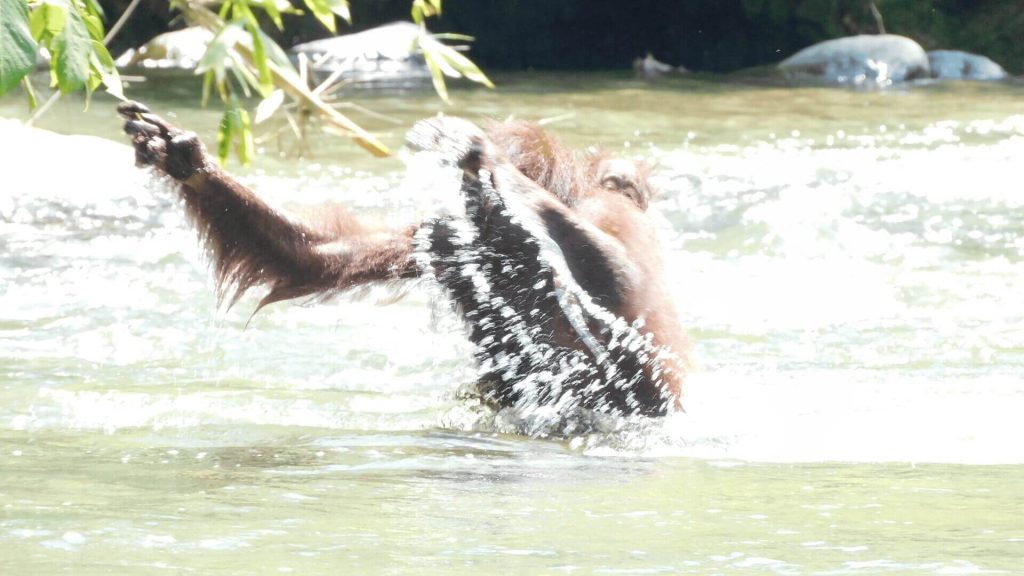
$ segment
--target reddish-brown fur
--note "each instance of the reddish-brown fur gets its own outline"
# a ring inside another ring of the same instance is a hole
[[[664,282],[658,246],[646,211],[651,195],[644,166],[594,153],[580,154],[567,150],[537,125],[521,122],[491,124],[486,135],[468,123],[450,119],[444,129],[429,123],[417,125],[421,139],[413,146],[439,149],[467,172],[463,193],[471,194],[484,178],[509,199],[523,200],[542,220],[551,239],[556,241],[574,279],[596,302],[629,323],[641,319],[656,348],[672,352],[642,367],[648,381],[670,399],[667,404],[641,398],[639,408],[626,403],[621,411],[658,414],[677,406],[681,384],[687,365],[688,346]],[[139,104],[129,103],[120,107],[140,165],[150,165],[175,179],[187,208],[213,257],[220,296],[233,304],[248,290],[259,285],[269,290],[256,309],[270,303],[303,296],[325,297],[370,282],[390,282],[417,277],[425,271],[416,262],[416,232],[429,223],[388,230],[368,229],[342,205],[323,210],[318,225],[298,223],[280,214],[214,164],[194,137],[163,121]],[[551,341],[568,350],[585,350],[584,344],[565,316],[548,320]],[[496,232],[481,239],[497,257],[515,259],[519,247]],[[432,231],[443,244],[445,221],[438,220]],[[463,308],[474,306],[466,295],[453,295]],[[445,264],[434,264],[436,274],[442,277]],[[590,319],[590,329],[596,333],[602,328]],[[495,220],[496,231],[505,221]]]

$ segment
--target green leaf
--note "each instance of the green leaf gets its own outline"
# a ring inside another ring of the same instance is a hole
[[[347,0],[328,0],[328,3],[332,12],[350,24],[352,23],[349,5]]]
[[[234,71],[237,54],[236,45],[244,33],[244,22],[239,19],[223,26],[213,39],[209,43],[206,50],[197,65],[196,73],[207,73],[204,83],[204,102],[208,97],[211,86],[215,84],[221,97],[226,103],[228,99],[227,74],[229,69]]]
[[[266,97],[274,90],[273,78],[270,70],[262,36],[261,31],[258,26],[253,26],[250,22],[249,26],[253,45],[253,62],[257,69],[259,81],[257,87],[262,97]]]
[[[285,93],[282,89],[277,89],[268,97],[262,100],[257,106],[254,121],[255,124],[259,124],[271,117],[283,104],[285,100]]]
[[[438,40],[453,40],[469,42],[475,41],[474,37],[469,35],[454,33],[431,33],[432,37]]]
[[[422,25],[424,20],[429,17],[436,16],[441,14],[441,0],[414,0],[411,11],[413,20],[418,24]]]
[[[444,101],[448,102],[448,94],[444,78],[446,76],[457,78],[464,77],[472,81],[483,84],[490,88],[494,87],[493,83],[473,62],[450,46],[445,45],[424,30],[419,34],[417,41],[430,71],[435,89],[438,94]]]
[[[227,68],[231,75],[235,80],[243,95],[247,98],[252,96],[251,91],[249,87],[257,84],[257,80],[243,64],[238,64]],[[223,94],[230,94],[226,84],[220,88]],[[225,100],[223,96],[221,100]]]
[[[218,159],[221,164],[225,164],[229,156],[235,130],[234,119],[231,109],[226,109],[220,123],[217,134],[218,150]]]
[[[248,64],[243,56],[237,52],[231,55],[232,64],[228,69],[236,79],[237,82],[246,97],[251,97],[250,87],[258,87],[259,81],[257,77],[252,73]]]
[[[56,76],[57,84],[61,92],[65,94],[82,88],[89,81],[90,69],[91,38],[85,23],[75,9],[68,9],[67,14],[67,20],[62,30],[50,43],[49,47],[53,57],[51,64],[51,69]]]
[[[239,136],[240,140],[236,151],[243,165],[248,165],[255,155],[255,142],[250,119],[248,112],[242,108],[236,108],[240,125]]]
[[[91,73],[98,76],[102,83],[106,87],[106,91],[120,100],[125,100],[122,88],[121,80],[114,61],[108,50],[101,41],[93,40],[92,45],[93,50],[90,56]]]
[[[434,88],[438,95],[444,102],[449,103],[449,98],[443,73],[437,62],[437,59],[431,56],[428,52],[424,51],[425,61],[430,71]]]
[[[203,55],[197,64],[197,72],[201,73],[210,70],[221,76],[229,59],[229,55],[238,39],[243,24],[236,22],[232,22],[223,26],[209,43]]]
[[[32,13],[30,19],[30,28],[32,36],[36,41],[47,46],[51,40],[63,31],[67,18],[67,5],[48,2],[42,2]]]
[[[105,34],[102,21],[98,15],[87,12],[83,13],[79,13],[88,31],[90,37],[94,40],[102,42]]]
[[[304,0],[304,2],[317,19],[332,33],[336,33],[336,25],[334,15],[331,8],[331,0]]]
[[[239,106],[233,97],[229,106],[222,118],[218,132],[218,156],[221,163],[225,164],[233,146],[243,166],[249,164],[255,153],[255,147],[251,124],[247,111]]]
[[[274,23],[278,30],[284,30],[283,22],[281,18],[281,14],[277,4],[276,0],[263,0],[259,4]]]
[[[289,95],[313,110],[326,128],[339,131],[376,156],[388,156],[389,150],[377,137],[363,129],[311,92],[305,81],[300,78],[294,67],[277,45],[265,36],[261,37],[275,83]],[[256,68],[252,64],[253,48],[236,40],[229,42],[225,38],[219,54],[217,47],[209,48],[202,60],[198,73],[204,73],[204,91],[208,96],[215,84],[226,104],[233,101],[229,89],[234,87],[225,80],[229,71],[245,80],[239,85],[246,86],[245,73],[251,75]],[[210,9],[186,0],[170,0],[172,6],[180,10],[189,18],[212,30],[218,30],[227,27]],[[221,137],[234,136],[233,132],[229,133],[233,124],[225,123],[221,132]],[[243,138],[243,145],[249,149],[254,149],[254,145],[245,143]],[[290,6],[283,0],[279,0],[278,6]],[[252,5],[257,5],[259,0],[246,0]],[[226,144],[225,157],[230,148],[230,144]],[[226,0],[232,2],[241,0]]]
[[[258,28],[259,24],[258,20],[252,11],[247,1],[243,0],[235,0],[233,7],[233,20],[243,19],[249,26]]]
[[[90,14],[96,15],[102,20],[106,20],[106,17],[102,7],[97,0],[84,0],[85,10]]]
[[[0,0],[0,95],[4,94],[17,84],[31,71],[35,64],[38,48],[31,34],[30,28],[28,7],[25,0]]]
[[[209,98],[214,82],[214,72],[210,70],[203,73],[203,79],[201,103],[201,107],[205,108],[209,100]]]
[[[258,35],[265,49],[269,61],[279,67],[294,70],[294,66],[285,51],[271,38],[267,34],[261,30],[257,29]]]

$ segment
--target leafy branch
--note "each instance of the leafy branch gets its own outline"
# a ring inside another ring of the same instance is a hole
[[[51,86],[57,88],[61,95],[84,89],[88,100],[93,92],[101,86],[117,98],[124,100],[120,78],[113,60],[106,48],[103,23],[103,12],[96,0],[41,0],[31,3],[24,0],[0,0],[0,96],[20,83],[28,95],[31,109],[36,107],[36,99],[28,74],[35,66],[40,48],[44,48],[50,56]]]
[[[279,30],[284,28],[282,14],[302,13],[290,0],[223,0],[215,13],[201,0],[170,0],[172,8],[180,12],[191,25],[201,26],[214,34],[195,72],[203,75],[203,104],[215,90],[225,107],[218,134],[218,153],[223,163],[233,148],[243,164],[250,162],[255,149],[250,116],[240,103],[240,96],[258,95],[257,122],[281,108],[286,95],[301,109],[318,115],[328,127],[347,136],[377,157],[390,154],[385,144],[319,97],[325,86],[311,89],[280,47],[261,28],[258,13],[264,14]],[[121,26],[136,3],[130,7],[105,38],[103,34],[103,13],[96,0],[0,0],[0,96],[21,83],[33,109],[37,102],[28,76],[42,47],[50,54],[51,82],[60,95],[84,89],[88,98],[101,85],[118,99],[124,99],[119,75],[105,44]],[[431,35],[426,28],[426,19],[441,14],[441,0],[413,0],[411,16],[421,30],[409,51],[420,49],[430,71],[435,90],[446,103],[449,99],[445,77],[463,77],[493,88],[493,84],[473,62],[440,40],[473,40],[461,35]],[[303,4],[330,32],[337,32],[337,17],[351,23],[348,0],[303,0]]]

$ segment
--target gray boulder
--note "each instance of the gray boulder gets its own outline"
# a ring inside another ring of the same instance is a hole
[[[930,65],[932,77],[939,79],[989,81],[999,81],[1007,78],[1007,73],[999,64],[984,56],[956,50],[935,50],[927,53]]]
[[[431,74],[423,57],[416,48],[416,40],[421,31],[417,25],[409,22],[397,22],[364,31],[315,41],[294,46],[288,53],[297,66],[303,58],[308,62],[311,82],[317,85],[332,77],[344,86],[399,89],[416,88],[431,84]]]
[[[884,34],[880,35],[859,35],[830,40],[813,45],[798,52],[777,66],[788,80],[852,86],[882,87],[915,79],[931,77],[928,57],[923,48],[913,40],[902,36]]]
[[[213,38],[213,33],[201,27],[196,26],[158,35],[137,49],[130,49],[117,58],[116,63],[118,67],[164,68],[194,69],[204,54],[209,43]]]

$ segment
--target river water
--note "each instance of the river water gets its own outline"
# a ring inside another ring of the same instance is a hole
[[[246,298],[230,311],[218,310],[209,269],[179,207],[166,189],[133,167],[129,149],[98,138],[53,138],[0,122],[0,574],[152,574],[1024,574],[1024,188],[1024,87],[946,84],[880,92],[740,86],[691,79],[650,86],[624,77],[527,75],[499,78],[499,90],[459,90],[450,111],[468,117],[548,119],[550,129],[572,146],[593,145],[653,163],[661,195],[655,204],[672,287],[700,367],[687,383],[686,412],[658,422],[625,423],[619,432],[558,440],[507,435],[458,392],[475,372],[460,328],[426,286],[387,306],[388,293],[318,305],[275,304],[249,320],[256,298]],[[275,203],[297,209],[331,197],[354,205],[364,214],[407,219],[423,212],[430,186],[418,171],[405,178],[401,159],[373,160],[346,141],[317,137],[309,160],[284,157],[288,138],[269,138],[255,167],[235,171]],[[198,84],[181,80],[134,85],[128,92],[212,141],[218,112],[198,110]],[[364,119],[396,148],[413,120],[433,114],[441,105],[427,94],[368,98],[358,102],[391,119]],[[123,142],[110,100],[99,95],[84,114],[79,101],[57,106],[42,127]],[[0,100],[0,117],[25,118],[21,100]]]

